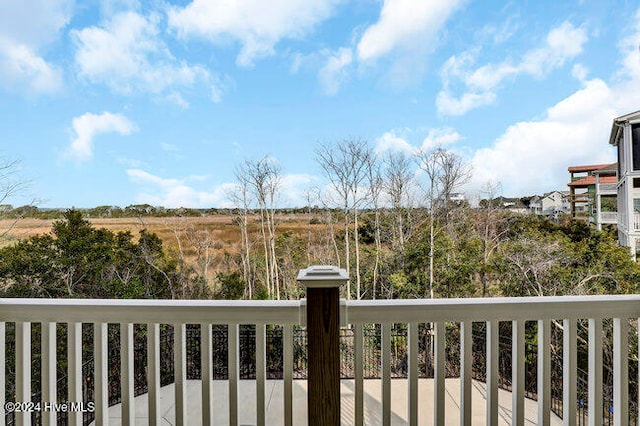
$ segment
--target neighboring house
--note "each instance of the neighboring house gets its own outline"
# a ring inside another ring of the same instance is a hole
[[[568,192],[564,191],[553,191],[540,196],[536,195],[519,198],[498,197],[493,200],[494,205],[501,209],[520,214],[530,214],[543,215],[556,218],[559,213],[569,213]]]
[[[609,143],[617,148],[618,162],[617,172],[618,176],[617,195],[617,208],[618,212],[617,219],[619,244],[630,248],[631,253],[635,258],[640,248],[640,110],[614,119],[610,135]]]
[[[542,213],[542,208],[541,197],[536,195],[534,196],[521,198],[522,203],[526,206],[528,213],[532,214],[536,214],[538,215]]]
[[[499,208],[515,213],[524,214],[528,212],[527,206],[524,204],[520,198],[511,198],[500,196],[495,199]]]
[[[464,194],[460,193],[451,193],[449,197],[449,201],[460,202],[458,203],[466,201],[466,198]]]
[[[602,213],[615,213],[615,208],[610,208],[612,202],[606,202],[608,197],[614,197],[616,194],[615,188],[618,180],[616,174],[617,164],[603,164],[579,166],[572,166],[568,168],[570,174],[571,180],[569,184],[569,212],[574,220],[582,220],[593,223],[600,229],[603,223],[607,223],[616,224],[616,218],[611,215],[607,215]],[[608,207],[603,209],[603,205]]]
[[[558,214],[563,213],[569,213],[568,192],[564,193],[561,191],[554,191],[543,194],[542,196],[536,195],[528,197],[523,197],[521,200],[526,207],[528,213],[533,214],[557,218]]]
[[[566,190],[567,191],[560,191],[563,197],[562,202],[562,206],[561,211],[564,213],[569,214],[571,211],[570,195],[570,191]]]
[[[547,216],[556,216],[560,213],[569,213],[565,209],[566,199],[567,197],[560,191],[553,191],[545,194],[540,200],[541,208],[540,214]]]

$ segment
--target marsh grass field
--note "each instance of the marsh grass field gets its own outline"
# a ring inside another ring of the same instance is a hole
[[[241,248],[241,234],[239,226],[234,221],[234,216],[229,214],[217,214],[197,217],[87,218],[95,228],[104,228],[113,232],[129,231],[136,240],[141,230],[145,229],[158,235],[169,253],[179,256],[181,252],[185,262],[195,265],[198,261],[199,251],[201,257],[204,250],[211,261],[207,271],[208,278],[212,279],[216,273],[234,266],[229,264],[236,262]],[[306,244],[316,245],[320,243],[321,235],[326,233],[326,225],[321,223],[316,219],[310,225],[310,217],[305,214],[283,214],[277,218],[277,235],[287,234]],[[43,235],[51,232],[54,219],[42,219],[27,218],[16,221],[9,219],[0,219],[0,231],[10,230],[0,241],[0,247],[6,246],[23,239],[38,235]],[[261,247],[260,215],[253,215],[248,218],[248,233],[252,251],[259,251]]]

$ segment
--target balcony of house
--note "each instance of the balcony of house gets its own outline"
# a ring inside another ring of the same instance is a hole
[[[0,373],[6,391],[2,395],[6,424],[67,424],[158,424],[167,421],[173,424],[308,424],[330,424],[312,417],[310,407],[326,389],[311,380],[320,370],[322,379],[338,383],[338,404],[321,405],[322,412],[336,409],[343,424],[464,424],[593,424],[625,425],[637,422],[638,364],[634,349],[637,338],[636,320],[640,315],[640,295],[559,297],[340,301],[334,319],[323,318],[318,327],[312,316],[332,309],[318,308],[313,299],[289,301],[205,301],[0,299],[0,356],[7,366]],[[336,359],[319,359],[315,352],[332,344],[313,330],[336,326]],[[32,401],[29,405],[5,403]]]
[[[601,183],[597,185],[597,192],[601,195],[617,195],[617,184],[615,183]]]
[[[600,223],[603,224],[617,224],[618,217],[618,213],[616,212],[600,212]]]

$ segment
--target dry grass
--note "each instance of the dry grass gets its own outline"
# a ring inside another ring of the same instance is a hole
[[[163,218],[157,217],[141,218],[111,218],[89,219],[95,228],[104,228],[113,232],[128,231],[136,238],[141,230],[145,229],[156,234],[162,239],[165,246],[170,251],[179,252],[178,236],[182,249],[183,257],[187,263],[196,264],[198,240],[208,239],[211,243],[210,254],[212,260],[208,275],[211,279],[215,273],[228,267],[229,255],[233,257],[239,252],[241,245],[241,235],[239,227],[234,224],[232,215],[212,215],[203,217],[173,217]],[[14,241],[48,233],[51,231],[54,220],[24,219],[16,223],[4,243],[0,242],[0,246],[8,244]],[[298,215],[291,214],[278,217],[278,234],[289,231],[306,242],[309,234],[308,216],[302,214]],[[260,252],[261,240],[259,216],[251,216],[249,220],[249,228],[250,240],[254,242],[254,249]],[[319,244],[319,236],[324,233],[324,225],[311,225],[313,244]],[[13,223],[13,220],[0,220],[0,232],[9,228]]]

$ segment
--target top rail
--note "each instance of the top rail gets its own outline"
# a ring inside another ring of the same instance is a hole
[[[22,321],[27,322],[95,322],[118,323],[191,323],[228,324],[301,324],[305,322],[305,300],[285,301],[156,300],[71,299],[0,299],[0,322]],[[582,296],[440,299],[411,299],[343,301],[346,306],[341,323],[370,323],[391,322],[402,323],[448,321],[489,321],[597,318],[640,318],[640,295],[609,295],[605,296]]]
[[[297,324],[301,323],[300,312],[301,301],[238,301],[216,300],[147,300],[79,299],[0,299],[0,321],[51,322],[95,322],[118,323],[175,323],[242,324]]]
[[[348,323],[383,322],[405,323],[418,322],[457,321],[491,321],[556,319],[605,318],[635,318],[640,316],[640,295],[611,295],[607,296],[580,296],[488,298],[438,299],[355,301],[347,301]]]

